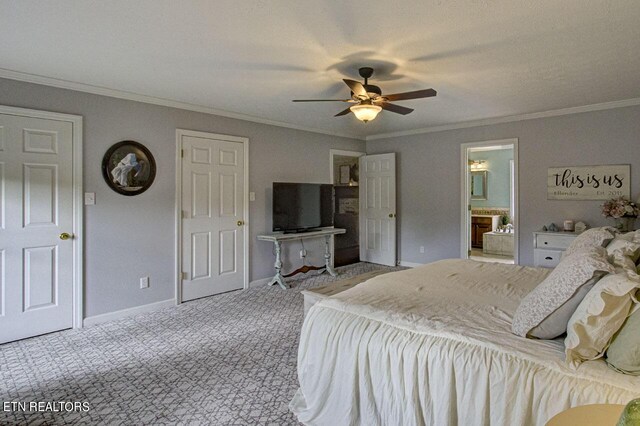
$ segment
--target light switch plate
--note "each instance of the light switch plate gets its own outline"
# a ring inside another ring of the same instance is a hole
[[[140,288],[142,289],[149,288],[149,276],[140,278]]]
[[[255,201],[255,192],[250,192],[249,195],[249,201]]]
[[[96,194],[93,192],[88,192],[84,193],[84,204],[87,205],[95,205],[96,203]]]

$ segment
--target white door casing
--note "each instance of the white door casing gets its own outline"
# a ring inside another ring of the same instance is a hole
[[[247,199],[246,156],[247,139],[199,132],[179,131],[178,138],[181,159],[180,200],[181,219],[179,225],[181,261],[179,265],[181,276],[178,302],[185,301],[233,290],[244,288],[247,281]]]
[[[460,165],[461,169],[461,208],[460,239],[461,259],[468,259],[471,248],[471,222],[470,199],[470,172],[468,163],[469,159],[469,151],[474,148],[503,147],[512,146],[513,152],[513,157],[510,193],[511,191],[510,209],[512,212],[512,221],[514,229],[514,264],[519,264],[519,198],[518,157],[519,159],[518,138],[512,138],[508,139],[494,140],[477,142],[461,143],[461,161]]]
[[[360,179],[359,193],[360,203],[360,260],[364,261],[392,266],[396,266],[396,174],[395,153],[368,155],[360,157],[359,163]]]
[[[82,304],[81,203],[81,117],[7,107],[0,107],[0,343],[21,339],[73,327],[80,327],[82,323]],[[69,239],[60,239],[66,233]]]

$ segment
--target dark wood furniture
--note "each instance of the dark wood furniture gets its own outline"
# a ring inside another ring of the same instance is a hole
[[[493,224],[493,218],[491,217],[472,216],[471,221],[471,246],[474,248],[483,248],[483,234],[487,232],[491,232]]]
[[[334,265],[337,267],[356,263],[360,261],[359,254],[359,231],[358,206],[359,190],[358,186],[335,186],[335,203],[334,226],[340,228],[346,229],[346,233],[334,236]],[[350,207],[355,207],[355,211],[351,209],[340,208],[340,204],[341,200],[348,200],[351,202]]]

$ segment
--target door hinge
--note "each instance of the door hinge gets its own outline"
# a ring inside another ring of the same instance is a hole
[[[187,280],[188,278],[187,274],[186,272],[182,272],[181,275],[181,279],[183,280]]]
[[[186,210],[182,210],[182,218],[184,219],[188,219],[189,217],[188,212]]]
[[[468,206],[468,211],[471,211],[472,209],[472,207],[470,203]]]
[[[185,150],[181,149],[181,158],[184,158],[184,151]]]

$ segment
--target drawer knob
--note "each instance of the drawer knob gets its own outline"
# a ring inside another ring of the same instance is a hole
[[[549,256],[545,257],[546,260],[553,260],[553,258]]]

